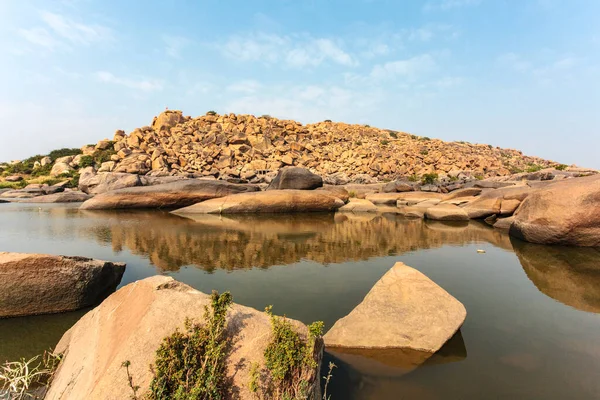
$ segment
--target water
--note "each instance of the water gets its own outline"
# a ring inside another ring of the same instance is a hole
[[[462,302],[468,311],[467,319],[460,331],[440,352],[419,366],[412,355],[393,350],[371,353],[368,358],[353,354],[327,354],[325,358],[338,364],[329,388],[333,399],[600,399],[600,250],[547,247],[520,242],[481,223],[448,224],[409,220],[391,215],[367,216],[319,215],[236,217],[205,216],[194,221],[159,212],[79,212],[75,206],[0,204],[0,251],[78,255],[128,263],[121,285],[156,274],[167,274],[205,292],[231,290],[236,302],[260,309],[272,303],[276,312],[308,323],[322,319],[328,327],[353,309],[376,282],[397,260],[420,270]],[[0,320],[0,360],[29,357],[55,345],[65,332],[86,310],[65,314]]]

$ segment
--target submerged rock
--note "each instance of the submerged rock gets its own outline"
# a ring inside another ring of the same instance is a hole
[[[187,317],[201,323],[205,307],[210,304],[210,297],[184,284],[164,276],[154,276],[125,286],[109,297],[100,305],[80,319],[62,338],[54,351],[65,354],[63,360],[55,375],[46,397],[47,400],[70,399],[119,399],[128,398],[131,391],[122,362],[126,360],[130,362],[129,370],[135,385],[139,386],[140,398],[144,398],[153,376],[149,366],[154,363],[156,351],[164,338],[172,334],[177,328],[182,329]],[[233,345],[227,359],[227,375],[231,383],[232,399],[255,399],[249,388],[251,365],[257,362],[264,366],[264,350],[272,339],[272,328],[269,316],[252,308],[233,304],[227,315],[227,331]],[[307,377],[309,391],[315,395],[311,399],[320,398],[318,365],[311,376]],[[306,336],[307,328],[300,322],[287,319],[301,335]],[[322,343],[318,343],[317,353],[322,354]]]
[[[285,213],[308,212],[329,212],[334,211],[344,205],[343,201],[331,194],[324,191],[284,190],[273,190],[262,192],[233,194],[225,197],[205,201],[191,206],[176,210],[173,213],[181,215],[192,214],[227,214],[250,213]]]
[[[254,192],[259,190],[258,186],[234,184],[222,181],[194,179],[180,180],[168,183],[151,186],[143,186],[120,189],[98,195],[82,204],[81,209],[91,210],[98,209],[124,209],[147,208],[173,208],[184,207],[207,200],[226,196],[237,193]]]
[[[297,189],[298,190],[312,190],[323,186],[323,179],[318,175],[311,172],[307,169],[299,167],[287,167],[280,169],[277,175],[270,184],[267,190]]]
[[[83,202],[93,197],[87,194],[80,191],[68,191],[34,197],[30,199],[21,200],[18,202],[35,203],[68,203]]]
[[[515,216],[515,220],[510,229],[511,235],[529,242],[543,244],[556,244],[570,246],[582,246],[591,247],[600,246],[600,175],[562,180],[539,189],[524,200]]]
[[[458,330],[466,318],[466,310],[461,303],[419,271],[398,262],[372,288],[361,303],[345,317],[337,321],[324,338],[327,347],[378,348],[407,348],[433,353],[440,349]]]
[[[97,304],[101,301],[117,287],[125,270],[125,264],[97,260],[81,257],[74,257],[34,254],[13,253],[1,252],[0,257],[0,318],[30,315],[55,313],[75,310]]]

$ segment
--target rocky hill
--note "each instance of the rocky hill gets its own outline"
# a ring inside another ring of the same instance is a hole
[[[211,112],[196,118],[183,116],[182,111],[165,111],[155,118],[150,126],[139,128],[128,134],[118,130],[112,140],[106,139],[93,146],[85,146],[82,153],[90,155],[99,149],[115,148],[110,161],[102,163],[100,171],[158,175],[190,174],[254,180],[287,165],[304,166],[323,176],[328,183],[340,183],[391,180],[400,177],[420,177],[426,174],[455,177],[461,173],[480,178],[503,176],[525,171],[531,172],[560,164],[536,157],[525,156],[520,151],[464,142],[446,142],[395,131],[328,121],[305,125],[291,120],[281,120],[267,116],[239,115],[233,114],[221,115]]]

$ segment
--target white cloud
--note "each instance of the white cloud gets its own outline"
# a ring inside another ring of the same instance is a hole
[[[438,11],[444,11],[471,6],[475,6],[480,4],[482,0],[443,0],[439,1],[431,1],[426,3],[423,8],[423,11],[427,12]]]
[[[216,47],[226,56],[241,61],[255,61],[267,64],[282,63],[292,68],[315,67],[327,62],[345,66],[357,65],[357,61],[348,53],[342,49],[341,44],[331,39],[323,38],[315,38],[304,36],[283,36],[261,33],[244,36],[236,35],[229,38],[224,44]]]
[[[163,85],[162,82],[155,80],[141,79],[137,80],[125,78],[118,77],[109,72],[105,71],[98,71],[95,75],[98,80],[102,82],[120,85],[129,88],[139,90],[145,92],[159,91],[163,89]]]
[[[514,70],[519,72],[523,72],[531,70],[533,66],[529,61],[525,60],[520,56],[516,54],[511,52],[512,53],[507,53],[502,55],[498,57],[498,61],[502,64]]]
[[[234,83],[233,83],[226,87],[226,90],[231,92],[244,93],[249,94],[257,92],[261,88],[261,84],[254,80],[244,80]]]
[[[181,58],[181,51],[192,42],[189,39],[184,37],[178,36],[163,35],[162,39],[165,44],[165,51],[168,56],[175,58]]]
[[[45,25],[26,29],[19,29],[18,32],[22,37],[31,43],[45,48],[50,51],[61,49],[68,49],[72,46],[87,46],[112,39],[112,31],[107,27],[97,24],[87,24],[75,21],[65,16],[47,11],[40,11],[40,21]]]
[[[377,80],[392,79],[398,77],[405,77],[413,80],[417,75],[429,72],[436,68],[436,63],[432,55],[428,54],[425,54],[407,59],[388,62],[383,64],[375,65],[370,73],[370,77]]]

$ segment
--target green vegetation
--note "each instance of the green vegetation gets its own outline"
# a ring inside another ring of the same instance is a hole
[[[215,111],[211,110],[207,112],[206,115],[213,116],[217,115],[217,113]]]
[[[323,394],[323,400],[331,400],[331,396],[327,395],[328,391],[328,387],[331,379],[334,375],[332,373],[333,369],[337,367],[333,362],[329,362],[329,367],[328,374],[322,378],[326,381],[325,382]]]
[[[0,189],[21,189],[27,186],[27,182],[24,180],[16,182],[0,182]]]
[[[177,330],[171,335],[165,338],[156,353],[154,371],[154,377],[150,385],[148,400],[188,400],[223,399],[226,393],[226,365],[225,361],[229,344],[226,335],[226,314],[232,302],[232,297],[230,293],[226,292],[220,295],[213,290],[210,307],[205,307],[204,320],[204,325],[197,324],[190,320],[185,320],[185,332]],[[136,387],[131,383],[132,388]]]
[[[385,139],[384,139],[380,141],[380,144],[384,146],[388,145],[389,143],[389,141]]]
[[[392,130],[388,131],[390,137],[394,139],[397,139],[398,138],[398,134],[394,131],[390,131]]]
[[[426,185],[427,184],[433,184],[437,181],[438,177],[438,174],[436,173],[428,173],[430,174],[425,174],[423,175],[421,180],[422,184]]]
[[[419,140],[424,141],[428,141],[432,140],[430,138],[425,136],[426,137],[420,137]]]
[[[40,399],[29,391],[37,387],[49,385],[62,358],[62,354],[55,354],[51,352],[45,352],[42,356],[38,355],[26,361],[23,357],[20,361],[12,362],[7,362],[0,366],[0,393],[7,395],[6,399],[19,400],[27,398]]]
[[[474,178],[478,180],[483,180],[484,178],[484,176],[480,174],[476,174],[475,173]]]
[[[95,162],[93,157],[88,155],[87,155],[80,157],[79,166],[81,168],[86,168],[84,167],[94,166]]]
[[[96,166],[99,166],[103,163],[111,160],[112,155],[115,155],[116,153],[113,146],[110,147],[104,150],[96,150],[91,156]]]
[[[410,135],[411,139],[412,139],[416,140],[420,138],[416,135]]]
[[[558,165],[554,167],[556,170],[563,171],[567,169],[568,167],[568,166],[564,164],[559,164],[561,165]]]
[[[281,400],[304,399],[308,398],[311,385],[311,380],[315,379],[314,371],[317,366],[317,360],[319,347],[317,345],[322,339],[324,325],[321,321],[308,325],[308,337],[304,340],[299,333],[294,330],[292,324],[284,317],[273,316],[270,305],[264,310],[270,317],[272,326],[273,338],[264,351],[266,367],[269,376],[265,386],[262,390],[263,394],[273,399]]]
[[[265,114],[260,117],[268,120],[272,119],[272,117],[270,115],[266,114]]]
[[[366,124],[363,126],[366,128],[370,128],[370,125]]]
[[[51,158],[53,162],[58,158],[68,156],[75,156],[83,153],[82,152],[81,149],[77,148],[61,148],[63,149],[59,149],[51,151],[48,155]]]
[[[327,119],[325,120],[324,121],[324,122],[329,123],[333,122],[331,121],[333,120]]]
[[[523,173],[524,171],[523,169],[513,166],[512,165],[509,169],[510,173],[513,174]]]
[[[425,150],[421,150],[420,154],[423,155],[427,155],[429,154],[428,150],[424,149]]]
[[[450,176],[449,179],[451,182],[455,182],[459,180],[458,176]]]
[[[53,164],[50,163],[43,166],[41,166],[35,169],[31,172],[31,176],[33,177],[48,176],[52,170]]]
[[[357,197],[357,193],[356,192],[351,190],[351,191],[348,192],[349,196],[349,198],[355,198]]]
[[[544,168],[542,166],[537,164],[531,163],[526,170],[526,172],[531,173],[539,171]]]
[[[411,175],[408,178],[409,181],[413,182],[417,182],[419,179],[418,175],[416,173]]]
[[[356,141],[355,144],[357,146],[361,146],[362,145],[362,141],[358,140],[360,141]]]

